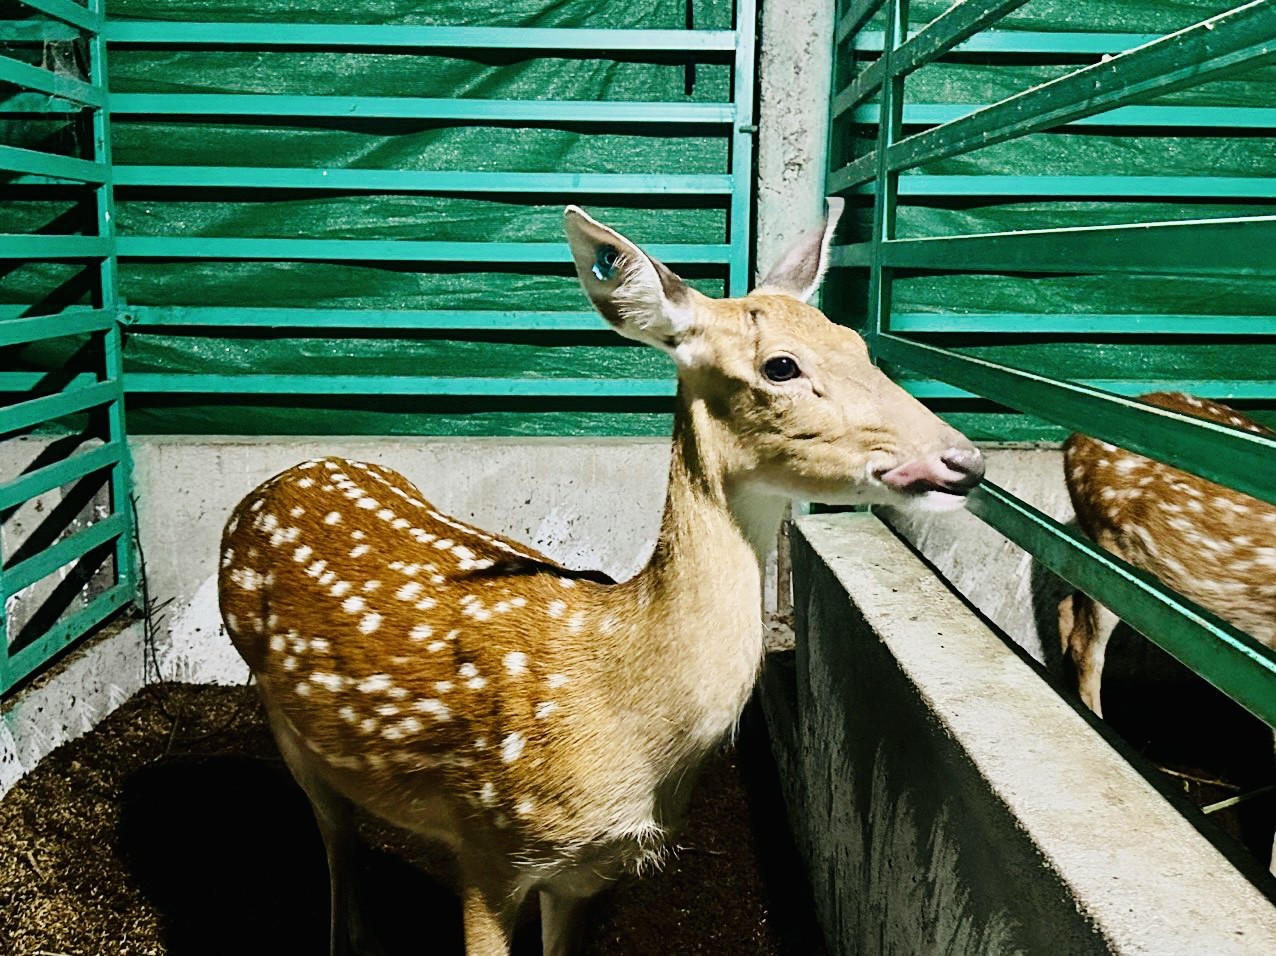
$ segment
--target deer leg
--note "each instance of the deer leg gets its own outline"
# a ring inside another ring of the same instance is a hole
[[[1059,621],[1061,642],[1064,652],[1071,660],[1077,675],[1079,692],[1083,702],[1097,716],[1102,717],[1101,690],[1102,674],[1108,642],[1119,620],[1115,614],[1083,593],[1078,592],[1063,599],[1059,606]]]
[[[1272,852],[1270,860],[1269,869],[1273,876],[1276,876],[1276,833],[1273,834],[1273,843]],[[1276,752],[1276,731],[1273,732],[1273,748],[1275,754]]]
[[[467,860],[463,855],[461,864],[463,884],[462,897],[466,956],[508,956],[517,912],[527,890],[515,878],[500,878],[506,874],[494,874],[490,867],[481,865],[484,861]]]
[[[287,720],[266,701],[272,731],[284,761],[308,798],[324,843],[328,867],[330,890],[330,956],[367,956],[379,951],[366,936],[354,890],[352,865],[356,841],[352,804],[326,781],[314,766],[313,758]]]
[[[569,956],[579,948],[585,916],[591,897],[568,894],[549,888],[542,888],[539,895],[542,926],[542,946],[544,956]]]

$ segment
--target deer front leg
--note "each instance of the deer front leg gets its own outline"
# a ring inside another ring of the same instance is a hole
[[[526,893],[526,888],[503,867],[494,867],[489,860],[479,857],[468,857],[462,851],[461,866],[463,884],[462,899],[466,956],[508,956],[518,910]]]
[[[544,956],[569,956],[579,948],[586,913],[591,897],[572,895],[548,888],[542,888],[539,895],[542,926],[542,948]]]
[[[1072,662],[1077,676],[1079,692],[1083,702],[1097,716],[1102,717],[1101,684],[1107,645],[1120,618],[1080,591],[1063,599],[1059,606],[1059,623],[1061,644],[1064,653]]]

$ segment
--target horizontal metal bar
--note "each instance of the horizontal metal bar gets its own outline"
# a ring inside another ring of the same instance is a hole
[[[0,694],[6,691],[42,667],[63,649],[89,632],[133,600],[134,590],[131,584],[123,582],[114,585],[108,590],[94,597],[89,605],[60,620],[38,638],[15,653],[0,669],[4,679],[0,687]]]
[[[985,482],[971,494],[969,509],[1048,568],[1114,611],[1126,622],[1269,725],[1276,727],[1276,653],[1099,547],[1084,536],[1030,506],[995,484]]]
[[[97,471],[121,465],[124,447],[117,442],[111,442],[40,468],[0,485],[0,511],[7,510],[64,485],[77,481]]]
[[[96,407],[119,399],[122,395],[120,383],[116,381],[106,381],[20,402],[0,408],[0,435],[4,435]]]
[[[187,258],[342,261],[409,261],[507,263],[570,263],[570,250],[565,243],[463,242],[400,240],[297,239],[121,236],[116,239],[117,254],[122,257],[176,259]],[[730,246],[725,244],[652,244],[646,251],[664,261],[680,263],[725,263],[729,261]]]
[[[0,346],[19,344],[62,336],[104,331],[112,327],[116,320],[115,312],[105,310],[72,309],[53,315],[8,318],[0,314]]]
[[[1209,219],[1162,223],[1143,223],[897,240],[883,242],[878,253],[882,264],[893,267],[964,272],[1122,273],[1276,276],[1276,216]],[[868,266],[871,256],[870,243],[832,248],[829,261],[836,266]]]
[[[1150,105],[1120,107],[1060,124],[1060,128],[1084,126],[1250,129],[1276,129],[1276,108],[1250,107]],[[952,122],[988,108],[979,104],[910,104],[904,107],[902,122],[906,125],[934,126]],[[872,125],[879,123],[880,107],[874,104],[861,106],[851,112],[851,122]]]
[[[119,166],[112,169],[115,187],[146,186],[205,188],[323,189],[328,190],[417,192],[576,193],[660,195],[729,195],[733,189],[730,175],[659,175],[566,173],[522,173],[414,170],[176,166]]]
[[[0,145],[0,170],[51,177],[57,179],[96,184],[103,183],[107,177],[107,168],[102,164],[86,160],[12,146]]]
[[[51,546],[14,565],[4,568],[0,573],[0,597],[6,600],[45,577],[78,560],[89,552],[101,547],[125,531],[127,527],[122,514],[118,512],[96,522]]]
[[[366,47],[456,49],[502,49],[547,51],[586,51],[604,54],[611,51],[733,52],[736,46],[734,31],[431,26],[404,24],[381,25],[238,22],[109,21],[104,30],[109,43],[140,45],[179,45],[185,47],[204,45],[266,47],[301,45],[328,48]]]
[[[1224,401],[1270,401],[1276,398],[1276,382],[1270,380],[1233,379],[1194,380],[1172,379],[1111,379],[1088,378],[1069,380],[1074,384],[1116,395],[1131,397],[1154,391],[1184,391],[1203,397]],[[907,379],[900,381],[912,395],[924,399],[965,399],[988,398],[983,392],[978,393],[940,381],[928,379]]]
[[[146,373],[138,372],[127,375],[126,386],[129,393],[190,393],[231,395],[266,394],[320,395],[325,394],[426,396],[598,397],[669,397],[675,393],[675,379],[526,378],[348,375],[304,375]]]
[[[0,234],[0,259],[51,260],[105,258],[111,254],[111,244],[108,239],[91,236],[75,236]]]
[[[92,33],[100,32],[103,22],[101,15],[90,11],[84,6],[69,0],[19,0],[26,6],[53,18],[75,26]]]
[[[342,309],[198,307],[169,306],[165,307],[127,306],[122,316],[124,322],[141,326],[166,326],[261,327],[311,329],[443,330],[586,331],[611,330],[596,312],[446,310],[376,310]]]
[[[102,90],[75,78],[31,65],[8,56],[0,55],[0,81],[61,98],[87,106],[100,108],[106,99]]]
[[[889,147],[886,164],[888,171],[897,172],[1075,121],[1115,108],[1260,66],[1276,57],[1276,5],[1266,0],[1256,0],[1190,27],[1007,98],[985,108],[908,137]],[[832,186],[837,192],[873,178],[878,170],[875,150],[830,175]]]
[[[542,123],[669,124],[729,125],[735,121],[735,107],[728,103],[605,102],[593,101],[507,100],[448,98],[248,94],[184,94],[120,93],[112,95],[111,114],[206,116],[311,117],[356,119],[381,118]]]
[[[1045,32],[1041,31],[994,30],[984,32],[965,40],[954,48],[953,53],[1001,53],[1010,54],[1029,53],[1093,55],[1117,54],[1160,39],[1164,34],[1152,33]],[[884,32],[879,30],[861,31],[856,37],[853,48],[858,52],[882,52],[884,44]],[[910,36],[914,36],[919,31],[913,31]]]
[[[1276,334],[1276,315],[1231,315],[1058,313],[1052,314],[911,312],[891,314],[889,326],[892,332],[931,333],[1041,334],[1045,333],[1123,335],[1263,336]]]
[[[73,103],[39,93],[21,92],[0,98],[0,115],[23,115],[29,113],[60,116],[76,114],[85,108]]]
[[[897,364],[983,396],[993,397],[996,402],[1159,460],[1172,459],[1172,464],[1265,501],[1276,502],[1276,485],[1269,477],[1276,472],[1276,439],[1168,411],[1076,383],[1057,380],[883,333],[873,340],[879,359]]]
[[[1081,175],[1076,176],[1028,175],[943,175],[915,174],[899,177],[897,195],[905,197],[991,196],[1121,198],[1159,197],[1164,198],[1276,198],[1276,176],[1262,177]],[[873,195],[876,183],[869,182],[853,189],[854,194]]]
[[[81,33],[69,24],[35,19],[28,20],[10,20],[0,21],[0,36],[7,42],[20,42],[31,43],[45,41],[63,41],[74,40],[80,37]]]
[[[891,76],[903,77],[938,58],[946,52],[1024,4],[1027,0],[968,0],[950,7],[920,30],[911,34],[890,56]],[[886,75],[887,58],[882,57],[865,67],[846,88],[833,98],[832,114],[835,118],[862,102],[880,87]]]

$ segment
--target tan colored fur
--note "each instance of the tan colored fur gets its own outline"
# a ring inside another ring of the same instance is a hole
[[[1154,574],[1168,586],[1267,645],[1276,649],[1276,506],[1110,444],[1079,434],[1071,436],[1064,446],[1065,479],[1080,528],[1098,544],[1134,566]],[[1100,687],[1107,644],[1119,619],[1106,608],[1079,592],[1064,599],[1059,608],[1060,636],[1063,650],[1075,666],[1082,700],[1096,714],[1102,716]],[[1275,433],[1225,405],[1181,393],[1160,392],[1141,396],[1141,402],[1269,436]]]
[[[680,368],[668,496],[658,542],[646,569],[618,585],[567,570],[529,548],[439,514],[406,478],[381,466],[331,459],[306,462],[264,483],[236,508],[224,532],[220,594],[227,629],[258,681],[286,760],[311,797],[328,845],[337,914],[348,803],[358,804],[409,830],[446,840],[462,863],[468,952],[503,953],[517,906],[530,889],[541,891],[546,952],[567,951],[582,901],[622,873],[657,861],[680,817],[699,763],[731,731],[748,697],[762,660],[760,564],[788,497],[926,504],[883,486],[874,475],[914,458],[972,446],[872,366],[861,338],[782,291],[714,302],[685,287],[670,272],[660,290],[622,296],[596,282],[590,297],[631,335],[671,349]],[[780,351],[803,364],[803,380],[775,384],[758,370]],[[638,279],[631,264],[617,282],[659,277],[654,260]],[[344,947],[344,929],[334,914],[333,950]],[[659,304],[670,290],[678,299],[675,318]],[[593,252],[577,234],[578,263]],[[626,242],[589,220],[606,242]],[[628,315],[643,300],[652,315]]]

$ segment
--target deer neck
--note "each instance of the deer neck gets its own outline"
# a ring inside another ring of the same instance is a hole
[[[633,638],[643,646],[648,678],[667,687],[651,686],[647,706],[659,700],[662,721],[684,724],[688,742],[709,745],[731,730],[753,686],[762,657],[761,618],[761,569],[779,524],[785,499],[753,491],[732,477],[739,470],[726,429],[700,401],[679,390],[668,491],[659,540],[648,565],[633,582],[651,612]],[[677,662],[671,675],[669,663]]]

